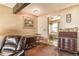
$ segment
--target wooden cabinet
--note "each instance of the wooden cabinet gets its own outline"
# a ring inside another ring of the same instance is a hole
[[[77,53],[77,32],[59,32],[59,37],[58,48],[62,50],[70,52]]]

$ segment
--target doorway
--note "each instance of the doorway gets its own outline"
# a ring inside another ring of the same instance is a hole
[[[51,16],[48,20],[48,32],[49,40],[49,44],[56,46],[58,45],[58,36],[59,28],[60,20],[60,16],[52,16],[52,19]]]

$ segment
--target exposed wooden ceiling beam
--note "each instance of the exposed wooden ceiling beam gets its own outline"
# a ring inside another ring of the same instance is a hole
[[[13,8],[13,13],[15,14],[22,10],[23,8],[30,4],[31,3],[17,3]]]

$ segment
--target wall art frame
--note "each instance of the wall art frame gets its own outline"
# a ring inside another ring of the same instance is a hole
[[[24,29],[28,29],[33,28],[33,19],[29,17],[23,17],[23,27]]]
[[[71,14],[69,13],[67,14],[66,15],[66,21],[67,23],[71,23]]]

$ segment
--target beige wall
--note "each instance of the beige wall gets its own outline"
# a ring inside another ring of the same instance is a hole
[[[48,21],[46,16],[42,16],[38,17],[38,34],[41,34],[42,36],[47,37],[48,36],[47,32],[48,34],[47,30],[48,32],[47,27],[48,26],[47,23]]]
[[[20,29],[22,33],[22,35],[33,35],[37,33],[37,17],[33,15],[29,14],[27,14],[24,12],[19,12],[21,13],[17,14],[19,18],[20,22]],[[23,19],[29,17],[33,20],[33,28],[29,28],[25,29],[23,27],[23,22],[24,24]]]
[[[43,43],[48,43],[49,42],[48,37],[48,33],[47,35],[48,31],[47,27],[48,25],[47,26],[48,21],[46,16],[41,16],[39,17],[38,18],[38,22],[37,20],[38,24],[37,22],[38,26],[37,25],[38,29],[37,27],[38,31],[37,29],[38,34],[39,34],[45,38],[43,41]]]
[[[27,35],[31,35],[35,34],[37,30],[36,29],[36,22],[37,24],[36,17],[35,16],[28,14],[23,14],[25,13],[15,15],[14,13],[13,15],[13,12],[11,8],[3,6],[0,5],[0,35],[11,34],[18,34]],[[28,17],[29,17],[33,20],[34,24],[33,22],[34,26],[34,27],[30,29],[24,29],[23,26],[23,16]]]
[[[11,31],[15,31],[19,29],[20,28],[20,24],[19,19],[16,15],[14,15],[11,8],[3,6],[0,5],[0,35],[2,35],[6,34],[10,31],[13,30]]]

